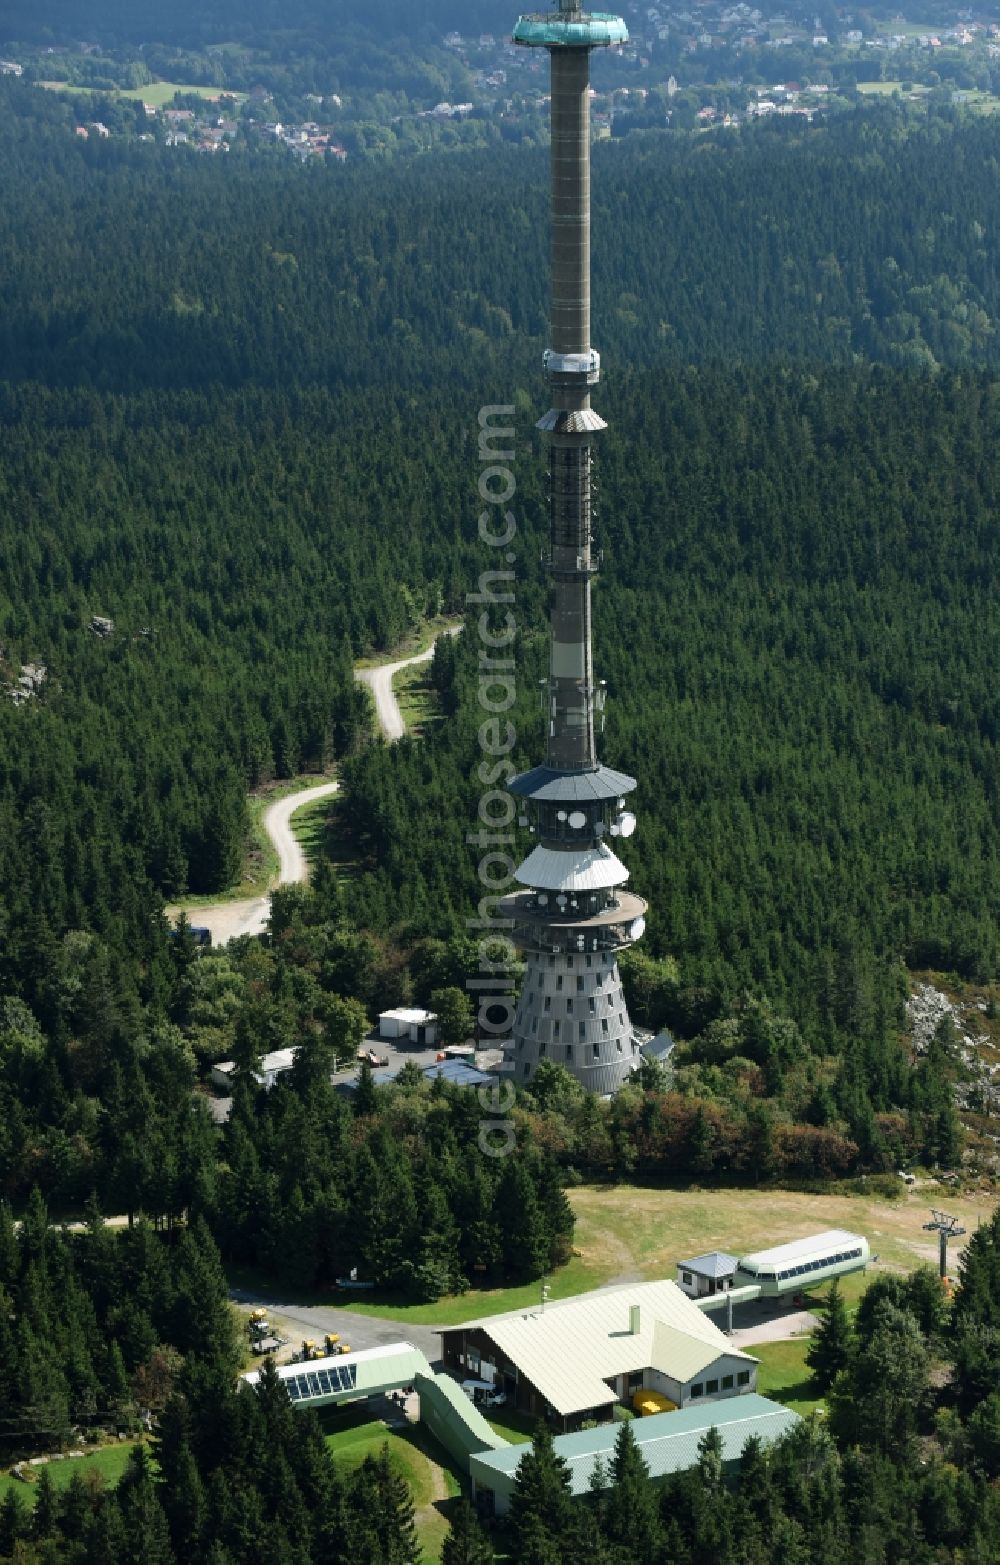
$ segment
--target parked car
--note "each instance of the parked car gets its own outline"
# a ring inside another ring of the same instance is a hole
[[[469,1379],[462,1383],[462,1391],[477,1405],[488,1407],[502,1406],[506,1403],[507,1398],[505,1393],[496,1389],[492,1383],[480,1380]]]

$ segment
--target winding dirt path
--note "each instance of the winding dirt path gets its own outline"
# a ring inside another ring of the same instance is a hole
[[[435,645],[440,636],[437,636],[426,651],[410,658],[373,668],[355,669],[355,678],[369,687],[373,696],[380,725],[387,740],[393,742],[404,736],[405,726],[397,699],[393,689],[393,678],[403,669],[428,662],[432,659]],[[456,626],[443,631],[439,635],[454,635],[459,633],[462,627]]]
[[[263,818],[263,826],[278,855],[279,871],[274,886],[297,884],[307,880],[308,868],[304,853],[292,830],[291,817],[302,806],[333,795],[339,788],[339,782],[331,781],[290,794],[269,806]],[[245,935],[260,935],[266,928],[270,912],[270,896],[259,897],[191,908],[188,917],[193,926],[209,929],[213,945],[225,945],[229,940]]]
[[[333,781],[303,789],[272,803],[263,817],[264,829],[279,857],[279,873],[272,887],[303,883],[308,878],[308,866],[303,851],[292,830],[291,818],[299,808],[335,794],[340,784]],[[270,897],[264,896],[190,908],[188,915],[191,925],[210,930],[212,945],[225,945],[229,940],[245,935],[259,935],[265,931],[270,911]],[[403,736],[405,727],[392,686],[393,677],[404,668],[429,661],[433,655],[436,636],[430,647],[418,655],[376,668],[355,671],[355,677],[369,686],[373,693],[379,722],[387,739],[393,741]],[[440,632],[444,635],[457,634],[461,626]],[[176,918],[178,909],[167,909],[170,918]]]

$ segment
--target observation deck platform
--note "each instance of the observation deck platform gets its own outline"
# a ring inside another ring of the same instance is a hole
[[[505,896],[499,903],[499,913],[506,918],[513,918],[517,924],[538,925],[562,933],[584,933],[630,923],[646,914],[647,902],[631,892],[619,892],[615,903],[594,913],[581,914],[575,910],[561,909],[551,902],[547,905],[539,905],[531,890]]]
[[[628,41],[628,32],[624,19],[611,13],[596,13],[557,11],[550,13],[520,15],[513,31],[513,43],[530,47],[591,49],[597,47],[622,45]]]

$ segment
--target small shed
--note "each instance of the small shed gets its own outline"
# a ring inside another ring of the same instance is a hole
[[[690,1297],[698,1298],[728,1291],[733,1287],[733,1281],[738,1265],[738,1259],[728,1253],[712,1251],[678,1263],[677,1285]]]
[[[432,1048],[437,1040],[437,1016],[428,1010],[409,1008],[395,1008],[378,1014],[378,1037],[392,1040],[403,1039]]]
[[[654,1036],[641,1043],[640,1053],[643,1057],[665,1066],[676,1045],[676,1040],[668,1030],[663,1030]]]
[[[270,1052],[262,1056],[259,1062],[258,1070],[254,1073],[256,1082],[270,1091],[279,1075],[292,1068],[297,1050],[293,1048],[286,1048]],[[231,1093],[236,1066],[234,1061],[222,1061],[212,1067],[210,1077],[213,1084]]]

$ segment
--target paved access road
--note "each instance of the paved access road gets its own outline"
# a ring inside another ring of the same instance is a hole
[[[403,737],[405,727],[399,705],[392,686],[393,678],[404,668],[429,662],[432,658],[437,638],[425,652],[413,657],[378,667],[355,670],[355,677],[370,687],[375,703],[379,722],[385,736],[391,743]],[[454,627],[440,634],[451,635],[459,633],[461,627]]]
[[[321,1348],[326,1332],[337,1333],[354,1351],[405,1341],[420,1349],[431,1364],[441,1356],[441,1338],[430,1327],[384,1317],[370,1316],[334,1305],[309,1305],[283,1301],[280,1292],[265,1294],[235,1287],[230,1294],[232,1301],[243,1308],[266,1308],[270,1322],[291,1342],[277,1355],[280,1362],[287,1362],[304,1338],[314,1340]]]

